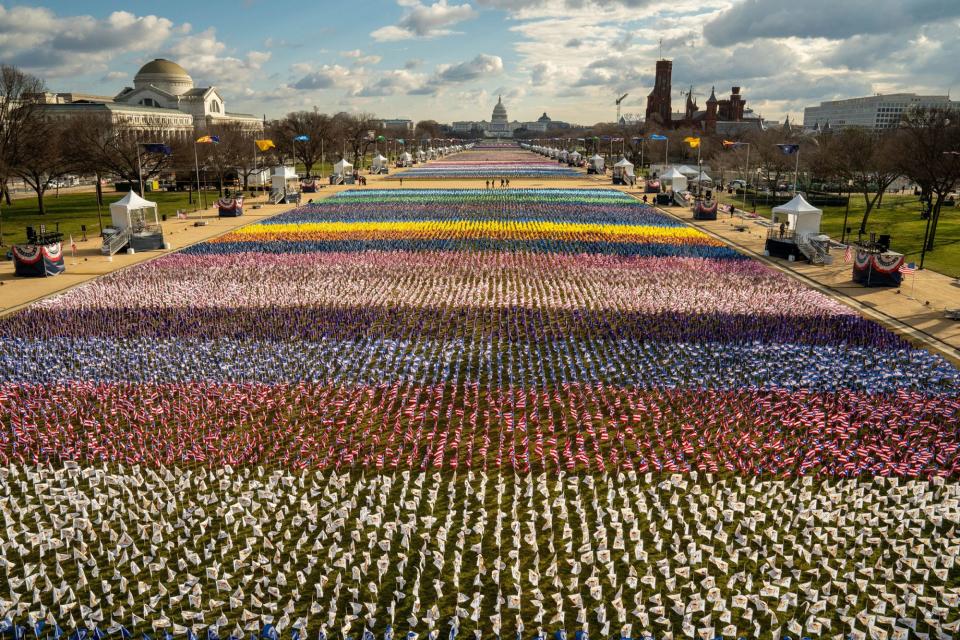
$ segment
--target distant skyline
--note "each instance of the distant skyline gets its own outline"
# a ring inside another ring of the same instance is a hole
[[[512,120],[534,120],[546,111],[551,118],[585,124],[615,119],[614,98],[627,92],[623,113],[642,115],[662,42],[663,57],[673,60],[674,110],[684,104],[679,92],[692,84],[702,106],[713,85],[722,98],[734,84],[742,87],[748,107],[770,119],[802,118],[803,108],[825,100],[900,91],[944,95],[960,86],[960,3],[955,0],[597,0],[380,0],[349,4],[278,5],[266,0],[168,0],[160,12],[151,1],[65,0],[14,3],[0,0],[0,60],[42,77],[51,91],[74,91],[113,95],[132,82],[138,67],[156,56],[180,62],[198,85],[217,85],[231,110],[278,118],[290,110],[365,111],[387,118],[435,119],[444,122],[487,119],[500,93]]]

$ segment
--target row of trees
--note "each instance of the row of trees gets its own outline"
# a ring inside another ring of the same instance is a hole
[[[586,150],[625,156],[637,165],[663,162],[667,150],[670,163],[696,163],[698,151],[683,142],[686,136],[700,137],[702,162],[717,171],[748,179],[751,184],[775,191],[783,181],[793,179],[797,158],[782,153],[777,144],[800,144],[800,182],[808,185],[831,185],[834,190],[861,195],[864,201],[864,212],[859,225],[860,232],[865,233],[871,214],[882,201],[884,192],[899,178],[905,178],[917,186],[925,206],[924,216],[931,218],[926,250],[933,248],[942,207],[951,192],[960,187],[960,113],[937,108],[914,109],[904,115],[899,127],[875,131],[852,127],[812,134],[796,128],[753,130],[734,139],[748,144],[729,149],[724,148],[722,137],[693,130],[663,130],[635,121],[624,127],[600,124],[578,134]],[[666,135],[670,142],[650,141],[651,134]]]
[[[246,191],[251,177],[264,167],[294,161],[303,165],[308,178],[322,160],[335,161],[341,158],[361,159],[385,137],[395,140],[411,135],[406,129],[385,130],[371,113],[326,115],[317,110],[293,112],[278,120],[266,123],[263,131],[252,131],[232,122],[204,129],[203,133],[218,137],[219,144],[194,144],[198,132],[178,133],[146,130],[127,122],[114,120],[109,114],[56,118],[32,97],[46,90],[43,81],[12,66],[2,65],[0,69],[0,194],[10,202],[8,187],[11,179],[18,178],[36,192],[39,212],[43,215],[45,194],[57,180],[68,174],[95,176],[99,200],[102,204],[101,179],[108,178],[129,183],[139,192],[140,179],[147,181],[174,174],[179,182],[192,190],[198,179],[194,171],[199,164],[204,183],[213,182],[221,192],[228,181],[237,180]],[[419,122],[410,141],[439,137],[442,128],[434,120]],[[273,140],[274,147],[265,151],[258,150],[254,142],[259,139]]]

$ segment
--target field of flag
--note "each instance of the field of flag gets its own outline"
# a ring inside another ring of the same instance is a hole
[[[404,170],[390,177],[391,180],[406,179],[482,179],[519,178],[567,178],[576,177],[583,174],[555,160],[546,159],[530,151],[521,149],[515,145],[506,146],[494,143],[478,143],[469,149]]]
[[[61,630],[128,637],[315,638],[370,640],[368,633],[473,638],[583,632],[599,637],[818,637],[895,640],[955,635],[959,622],[960,374],[950,363],[905,341],[833,300],[618,191],[603,189],[350,190],[72,289],[0,319],[0,506],[4,521],[0,619],[41,639]]]

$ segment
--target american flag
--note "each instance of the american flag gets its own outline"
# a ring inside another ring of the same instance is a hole
[[[853,256],[852,245],[847,245],[844,255],[844,262],[848,264],[852,262]]]
[[[903,263],[898,269],[899,272],[906,275],[915,273],[917,269],[915,263],[911,262],[912,263]]]

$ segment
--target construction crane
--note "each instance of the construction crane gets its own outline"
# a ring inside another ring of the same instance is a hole
[[[630,94],[625,93],[615,101],[617,110],[616,124],[620,125],[619,124],[621,117],[621,102]]]

